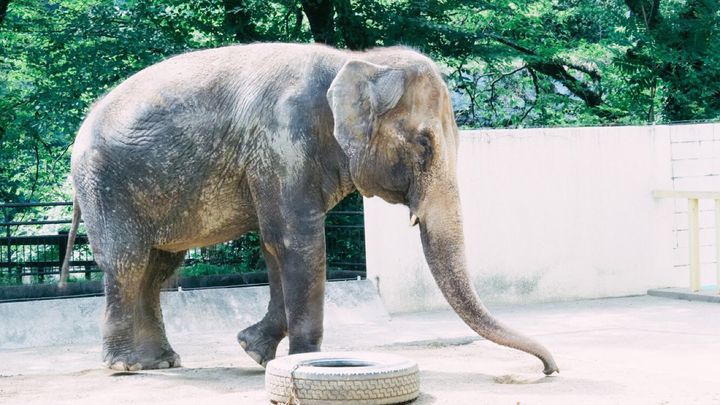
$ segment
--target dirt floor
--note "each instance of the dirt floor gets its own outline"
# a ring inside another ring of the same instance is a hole
[[[649,297],[627,298],[494,308],[493,312],[507,323],[531,334],[546,344],[554,354],[561,371],[559,375],[544,378],[539,362],[532,357],[476,338],[450,311],[394,316],[390,322],[337,329],[327,327],[325,350],[371,350],[397,354],[416,360],[421,371],[421,395],[415,404],[720,404],[720,305]],[[170,336],[171,342],[183,358],[184,368],[133,373],[117,373],[100,367],[100,346],[48,347],[0,351],[0,404],[171,404],[268,404],[264,391],[264,370],[243,354],[234,339],[234,331],[218,331],[213,333]]]

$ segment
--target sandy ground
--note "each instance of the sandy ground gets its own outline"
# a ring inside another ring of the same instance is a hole
[[[539,362],[533,357],[480,340],[451,312],[440,312],[397,315],[389,322],[356,325],[337,329],[328,324],[324,350],[372,350],[398,354],[416,360],[421,371],[421,395],[415,404],[720,404],[720,305],[649,297],[626,298],[491,308],[497,317],[541,340],[554,354],[561,371],[559,375],[544,378]],[[264,391],[264,370],[243,354],[234,339],[234,331],[216,331],[212,333],[170,336],[171,342],[183,358],[184,368],[133,373],[117,373],[100,367],[100,346],[46,347],[0,351],[0,404],[167,404],[268,404]]]

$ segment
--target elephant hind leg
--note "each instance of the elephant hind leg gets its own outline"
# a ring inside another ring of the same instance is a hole
[[[262,320],[238,333],[237,338],[240,345],[253,360],[264,367],[271,360],[275,358],[278,344],[287,334],[287,324],[279,264],[276,257],[271,253],[264,244],[261,244],[265,261],[267,265],[270,288],[270,301],[267,312]]]
[[[163,282],[170,277],[182,262],[184,257],[184,252],[172,253],[154,249],[147,251],[126,251],[114,256],[114,260],[102,260],[101,266],[105,271],[106,312],[103,333],[103,360],[108,367],[121,371],[130,370],[165,368],[180,366],[180,358],[170,345],[166,336],[160,304],[160,289]]]

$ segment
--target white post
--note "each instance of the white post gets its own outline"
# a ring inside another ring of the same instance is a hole
[[[688,198],[688,209],[689,221],[688,221],[690,261],[690,288],[691,292],[698,292],[700,289],[700,264],[699,231],[699,200],[696,198]]]
[[[716,262],[716,289],[718,294],[720,294],[720,199],[715,199],[715,232]]]

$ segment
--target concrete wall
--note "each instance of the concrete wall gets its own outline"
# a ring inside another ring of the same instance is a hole
[[[674,200],[654,200],[650,192],[655,189],[672,189],[671,136],[685,127],[652,126],[648,127],[574,128],[464,131],[461,135],[458,172],[463,208],[469,270],[478,293],[488,303],[516,303],[642,294],[649,288],[687,285],[687,273],[673,269],[673,222]],[[419,239],[418,227],[409,228],[407,207],[389,205],[378,198],[365,200],[368,278],[376,281],[383,301],[390,312],[443,308],[447,306],[427,269]]]
[[[698,191],[720,191],[720,124],[708,124],[706,125],[686,125],[670,127],[673,185],[675,190]],[[716,256],[714,244],[714,228],[715,224],[714,211],[714,203],[710,200],[700,200],[700,227],[701,285],[712,285],[716,284],[715,265]],[[675,201],[674,224],[674,258],[673,263],[677,271],[688,275],[689,267],[688,219],[687,214],[688,209],[687,200],[679,199]]]
[[[10,303],[0,303],[0,349],[9,349],[56,345],[81,344],[101,344],[101,322],[104,311],[104,297],[91,297]],[[161,299],[166,330],[170,341],[177,335],[190,332],[218,331],[230,336],[262,319],[266,311],[269,300],[269,286],[259,287],[223,288],[176,292],[162,292]],[[377,295],[375,287],[368,281],[353,281],[331,282],[326,284],[325,301],[325,325],[335,326],[371,323],[387,319],[388,315]]]

